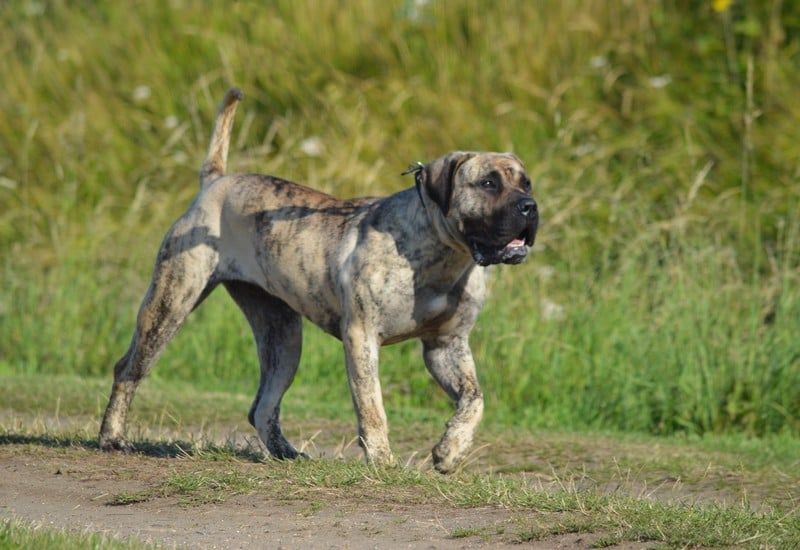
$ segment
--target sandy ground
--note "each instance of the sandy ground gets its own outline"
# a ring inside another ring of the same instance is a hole
[[[518,548],[523,534],[559,521],[551,514],[487,507],[466,509],[410,498],[395,498],[385,487],[380,494],[325,489],[297,491],[278,479],[252,493],[233,495],[221,502],[187,504],[175,496],[161,496],[130,505],[112,505],[116,495],[155,487],[169,475],[207,468],[235,469],[245,473],[264,474],[272,465],[245,459],[216,461],[175,453],[106,454],[94,448],[97,419],[93,417],[31,417],[12,411],[0,412],[0,422],[5,434],[0,450],[0,518],[14,518],[46,527],[103,533],[123,538],[128,536],[169,547],[216,548]],[[535,489],[593,488],[663,501],[737,503],[745,492],[752,505],[775,496],[795,503],[800,491],[799,478],[778,472],[766,479],[711,462],[715,456],[685,447],[621,442],[599,436],[533,436],[510,441],[506,434],[493,434],[487,429],[469,461],[468,470],[520,476]],[[295,427],[289,437],[315,457],[360,458],[360,450],[347,436],[353,426],[318,419]],[[234,431],[229,423],[172,429],[142,427],[132,430],[134,438],[158,442],[191,439],[252,449],[253,431]],[[415,468],[429,469],[427,445],[436,440],[436,426],[395,433],[396,457]],[[564,534],[522,543],[525,548],[588,548],[605,534]],[[678,479],[669,467],[646,465],[654,455],[676,460],[673,455],[697,465],[702,473],[689,480]],[[84,445],[63,446],[50,435],[61,433],[88,433]],[[621,467],[618,460],[640,465],[636,472]],[[648,544],[625,543],[624,548],[644,548]],[[455,536],[468,530],[471,536]]]
[[[497,508],[462,509],[422,503],[412,505],[391,503],[385,498],[341,498],[341,492],[327,494],[322,490],[311,499],[272,498],[263,494],[237,495],[223,502],[186,506],[171,496],[124,506],[113,505],[112,500],[119,493],[144,489],[165,473],[197,466],[191,458],[156,458],[137,455],[110,455],[86,448],[56,448],[6,445],[0,448],[0,517],[20,519],[47,527],[104,533],[119,537],[134,536],[143,541],[163,544],[169,547],[220,548],[501,548],[519,547],[514,534],[536,519],[530,515]],[[588,548],[599,535],[570,534],[526,543],[527,548]],[[480,530],[484,535],[459,538],[451,536],[458,528]],[[240,468],[268,468],[270,464],[240,464]],[[625,545],[633,549],[641,545]]]

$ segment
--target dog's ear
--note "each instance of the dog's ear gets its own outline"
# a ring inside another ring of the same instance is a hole
[[[433,199],[437,204],[445,215],[448,213],[453,189],[455,175],[457,170],[462,163],[474,156],[474,153],[464,152],[452,152],[427,164],[420,172],[421,183],[424,187],[427,195]]]

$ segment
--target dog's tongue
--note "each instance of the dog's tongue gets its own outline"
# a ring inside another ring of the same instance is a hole
[[[523,239],[517,238],[516,238],[506,245],[506,249],[522,246],[525,244]]]

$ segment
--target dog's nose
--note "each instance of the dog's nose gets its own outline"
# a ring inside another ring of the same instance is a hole
[[[537,204],[533,199],[529,198],[524,198],[519,201],[517,205],[518,210],[524,217],[529,218],[534,217],[537,213]]]

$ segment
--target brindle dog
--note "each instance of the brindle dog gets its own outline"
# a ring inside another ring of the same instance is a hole
[[[431,455],[439,472],[450,472],[467,452],[484,408],[468,338],[485,298],[485,265],[522,262],[533,243],[538,223],[537,206],[531,196],[531,183],[519,158],[509,153],[454,152],[414,169],[417,185],[388,197],[342,200],[279,178],[255,174],[225,175],[232,120],[242,92],[234,88],[227,93],[218,114],[207,157],[200,172],[201,193],[167,233],[158,252],[151,284],[144,298],[129,349],[115,366],[113,387],[100,432],[100,446],[106,450],[127,450],[126,419],[136,388],[185,319],[217,285],[222,284],[245,315],[255,336],[261,371],[259,388],[248,417],[272,456],[295,459],[299,453],[281,432],[279,417],[281,398],[292,382],[300,360],[302,316],[343,342],[350,388],[358,423],[359,440],[369,463],[392,463],[378,371],[379,346],[417,337],[422,341],[424,362],[433,377],[456,403],[456,411]]]

